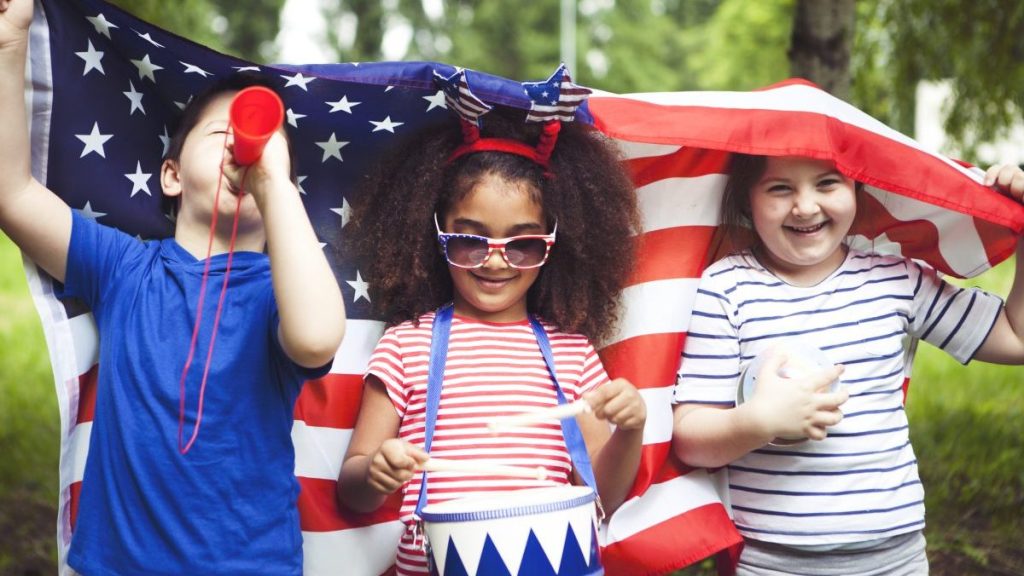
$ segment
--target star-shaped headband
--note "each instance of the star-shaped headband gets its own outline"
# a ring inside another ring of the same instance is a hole
[[[493,108],[475,96],[469,86],[464,69],[457,69],[455,73],[447,77],[434,73],[435,81],[444,93],[447,107],[460,116],[464,142],[452,152],[448,159],[450,164],[463,156],[478,152],[493,151],[508,153],[527,158],[544,168],[545,177],[552,177],[549,166],[550,160],[562,122],[572,121],[578,108],[592,91],[572,83],[564,63],[546,81],[523,83],[524,92],[532,103],[526,118],[527,122],[542,122],[543,129],[535,147],[520,141],[502,138],[484,138],[480,136],[481,117]]]

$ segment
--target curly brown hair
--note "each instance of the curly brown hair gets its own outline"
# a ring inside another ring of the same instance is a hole
[[[550,160],[551,178],[545,178],[541,167],[527,158],[500,152],[477,152],[448,163],[449,154],[462,142],[461,128],[454,118],[450,123],[418,132],[399,146],[368,175],[354,208],[354,229],[347,235],[368,279],[372,303],[389,326],[418,318],[453,299],[453,286],[447,264],[438,246],[432,214],[436,211],[442,221],[448,209],[467,195],[484,175],[496,175],[510,182],[521,182],[540,192],[539,200],[547,218],[558,221],[558,238],[547,262],[527,294],[527,308],[566,332],[581,333],[597,343],[609,336],[618,316],[619,295],[633,266],[635,234],[640,227],[633,184],[621,163],[616,147],[590,126],[564,122]],[[483,120],[482,136],[516,139],[533,145],[540,132],[540,124],[524,122],[523,111],[495,107]]]

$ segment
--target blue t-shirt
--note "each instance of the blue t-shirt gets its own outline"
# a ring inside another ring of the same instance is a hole
[[[294,404],[304,380],[324,375],[330,366],[308,371],[290,361],[277,339],[278,313],[272,288],[269,261],[263,253],[235,253],[206,386],[199,434],[189,453],[181,455],[178,448],[180,380],[191,340],[205,261],[197,260],[172,239],[144,242],[74,214],[63,296],[80,297],[93,311],[100,335],[97,400],[76,525],[67,562],[84,575],[187,574],[302,574],[301,534],[296,503],[299,487],[294,474],[294,452],[290,437]],[[228,255],[212,257],[200,331],[186,385],[183,442],[189,442],[196,420],[202,376]]]

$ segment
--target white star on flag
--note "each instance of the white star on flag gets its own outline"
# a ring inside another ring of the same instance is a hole
[[[438,90],[434,95],[421,97],[429,102],[429,105],[426,111],[428,112],[435,108],[447,109],[444,92],[442,90]]]
[[[307,116],[304,114],[300,114],[296,113],[290,108],[286,110],[287,119],[287,123],[293,127],[298,128],[298,120]]]
[[[155,79],[154,72],[163,69],[163,67],[152,63],[148,54],[147,54],[140,60],[131,60],[132,64],[134,64],[138,70],[140,80],[146,78],[155,83]]]
[[[166,155],[170,142],[170,137],[167,130],[167,126],[164,126],[163,133],[158,136],[161,141],[163,147],[162,151],[161,156]]]
[[[80,157],[84,157],[89,153],[94,152],[105,158],[104,143],[112,138],[113,134],[104,134],[100,133],[97,122],[95,122],[90,134],[74,135],[82,141],[85,145]]]
[[[118,28],[118,26],[106,20],[105,16],[101,13],[95,17],[87,17],[87,19],[94,27],[97,33],[105,36],[109,39],[111,38],[110,31],[111,28]]]
[[[343,96],[341,99],[335,102],[324,102],[332,107],[330,113],[341,111],[352,114],[352,108],[362,103],[360,102],[350,102],[347,100],[347,96]]]
[[[303,181],[309,177],[305,175],[298,175],[296,185],[298,190],[300,194],[305,195],[307,194],[302,185]]]
[[[330,210],[340,216],[342,221],[341,227],[344,228],[351,219],[351,206],[343,196],[343,203],[341,208],[331,208]]]
[[[75,53],[85,61],[85,67],[82,75],[84,76],[94,69],[105,75],[101,60],[104,56],[104,52],[95,50],[95,49],[90,40],[89,39],[87,50]]]
[[[248,71],[259,72],[262,70],[258,66],[252,65],[250,66],[246,66],[234,67],[236,71],[241,72]]]
[[[134,197],[138,192],[145,192],[147,195],[152,196],[148,186],[148,181],[152,174],[153,173],[145,173],[141,172],[141,163],[137,161],[137,167],[135,173],[131,174],[125,174],[125,177],[129,179],[132,182],[133,186],[130,197]]]
[[[369,284],[362,279],[359,271],[357,269],[357,278],[353,281],[345,281],[354,289],[355,293],[353,299],[353,303],[357,302],[360,298],[365,298],[369,303],[371,300],[368,291]]]
[[[310,77],[308,78],[303,76],[300,71],[293,76],[282,75],[281,77],[287,79],[288,81],[285,86],[286,88],[292,86],[299,86],[304,91],[308,91],[307,85],[316,78]]]
[[[326,162],[327,159],[331,157],[337,158],[340,161],[344,161],[340,153],[341,148],[342,148],[350,143],[346,141],[338,141],[334,132],[332,132],[328,141],[316,142],[316,145],[324,150],[322,159],[322,163]]]
[[[154,40],[148,32],[144,34],[135,31],[138,36],[143,39],[147,41],[157,48],[164,48],[164,46]]]
[[[394,128],[399,127],[405,123],[399,122],[393,122],[388,115],[383,121],[375,122],[377,121],[368,121],[376,127],[371,132],[383,131],[387,131],[394,134]]]
[[[82,209],[79,209],[78,212],[84,217],[94,221],[101,217],[106,216],[107,213],[98,212],[93,210],[89,201],[87,201]]]
[[[183,61],[178,61],[185,67],[184,74],[193,73],[198,74],[204,77],[208,77],[212,74],[197,66]]]
[[[143,93],[137,91],[134,86],[133,82],[129,81],[130,85],[130,90],[122,93],[131,101],[131,107],[129,115],[131,115],[137,110],[141,111],[144,116],[146,113],[142,103]]]

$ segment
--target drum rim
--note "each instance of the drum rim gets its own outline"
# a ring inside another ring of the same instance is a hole
[[[452,512],[430,512],[425,508],[421,511],[420,518],[425,522],[446,523],[494,520],[563,511],[591,503],[595,500],[595,494],[592,490],[584,494],[560,501],[474,511]]]

